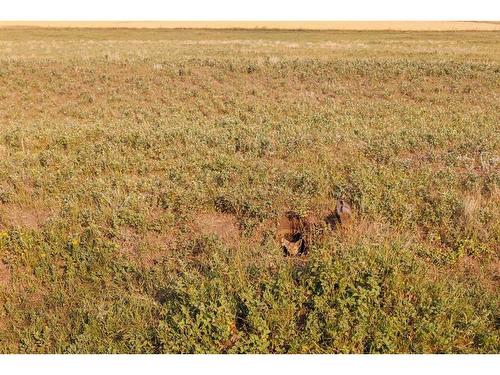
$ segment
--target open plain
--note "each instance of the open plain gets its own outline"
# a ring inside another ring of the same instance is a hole
[[[119,28],[50,28],[4,25],[0,30],[0,353],[499,353],[500,191],[500,31],[445,31],[259,30]],[[292,210],[302,217],[321,217],[335,208],[338,198],[348,202],[354,213],[350,225],[325,227],[311,238],[307,254],[286,257],[275,235],[282,213]]]

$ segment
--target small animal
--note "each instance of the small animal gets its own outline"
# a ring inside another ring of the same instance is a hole
[[[281,244],[285,251],[287,255],[294,256],[298,255],[302,253],[304,249],[304,241],[302,237],[298,240],[293,242],[286,239],[287,238],[282,238],[281,240]]]
[[[345,224],[351,221],[352,213],[351,207],[343,200],[341,199],[337,201],[336,210],[336,215],[341,224]]]

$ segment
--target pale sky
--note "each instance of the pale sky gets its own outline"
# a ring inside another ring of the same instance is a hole
[[[0,20],[495,20],[500,21],[500,0],[476,0],[472,1],[454,0],[303,0],[177,0],[60,0],[2,0],[3,3],[0,10]]]

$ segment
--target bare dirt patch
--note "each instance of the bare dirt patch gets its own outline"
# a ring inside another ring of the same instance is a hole
[[[11,278],[11,272],[7,265],[3,264],[5,263],[0,262],[0,289],[3,289],[7,287],[10,282]]]
[[[238,223],[235,217],[229,214],[221,213],[202,213],[195,217],[195,225],[197,230],[202,234],[207,236],[216,235],[224,244],[235,244],[240,240],[241,236]]]
[[[151,266],[158,263],[166,255],[173,249],[176,247],[176,238],[175,234],[170,232],[166,233],[147,232],[140,234],[134,228],[128,227],[122,227],[118,235],[118,253],[127,259],[140,263],[147,266]]]
[[[161,259],[171,252],[177,245],[177,237],[172,233],[162,233],[148,232],[144,237],[142,244],[143,251],[141,252],[140,257],[143,264],[150,266],[154,265],[161,261]]]
[[[118,252],[127,258],[133,258],[137,256],[139,244],[141,239],[137,232],[132,228],[128,227],[124,227],[120,229],[118,236]]]
[[[0,208],[0,226],[8,227],[9,226],[26,228],[31,229],[37,229],[43,226],[50,219],[50,211],[46,209],[27,207],[22,207],[15,205],[5,205]]]

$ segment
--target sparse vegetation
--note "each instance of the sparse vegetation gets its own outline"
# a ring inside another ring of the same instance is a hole
[[[500,45],[498,32],[388,32],[223,30],[31,29],[0,29],[0,353],[25,353],[208,353],[442,353],[499,352],[500,136]],[[339,197],[349,203],[355,215],[349,228],[337,228],[312,239],[306,256],[285,257],[275,235],[279,218],[289,209],[306,216],[334,208]]]

